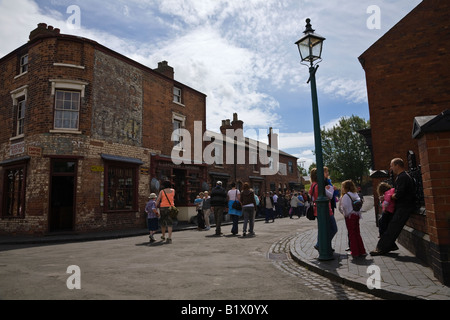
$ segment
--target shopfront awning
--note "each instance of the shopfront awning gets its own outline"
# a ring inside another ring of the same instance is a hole
[[[145,163],[139,159],[133,158],[124,157],[112,155],[105,154],[101,154],[101,158],[104,160],[109,161],[121,162],[133,164],[138,165],[142,165]]]

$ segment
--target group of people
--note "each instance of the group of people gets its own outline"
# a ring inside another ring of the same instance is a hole
[[[390,164],[390,170],[395,177],[393,187],[385,182],[379,184],[377,191],[379,197],[382,214],[379,224],[379,240],[375,249],[369,253],[372,256],[384,255],[392,251],[399,250],[395,242],[400,234],[410,215],[414,211],[415,183],[406,171],[404,161],[400,158],[394,158]],[[347,180],[341,183],[340,197],[338,196],[339,190],[333,186],[329,176],[328,168],[324,166],[325,188],[325,194],[329,200],[328,203],[328,209],[330,216],[330,220],[328,233],[330,242],[337,233],[337,227],[334,215],[336,206],[344,216],[348,234],[348,239],[349,245],[347,250],[354,257],[366,256],[367,255],[361,235],[359,222],[361,218],[361,208],[355,208],[355,202],[363,201],[362,195],[359,194],[355,184],[352,180]],[[309,192],[314,202],[318,197],[317,169],[311,170],[311,179],[312,183]],[[317,207],[314,205],[314,215],[317,216]],[[315,248],[319,251],[319,242],[317,241]]]
[[[250,187],[249,183],[244,183],[242,191],[238,190],[235,183],[231,183],[231,189],[226,191],[219,180],[210,192],[207,191],[200,193],[196,200],[198,226],[200,230],[211,230],[209,215],[213,212],[216,225],[214,233],[218,236],[222,235],[222,222],[225,213],[229,214],[232,222],[231,234],[238,235],[239,218],[243,217],[243,236],[254,235],[255,220],[257,212],[264,212],[266,223],[279,217],[298,215],[298,217],[305,215],[306,208],[313,206],[315,216],[317,216],[317,207],[314,203],[319,196],[317,177],[317,168],[311,170],[311,186],[307,193],[303,191],[277,194],[267,192],[259,198]],[[412,179],[405,170],[405,165],[402,159],[396,158],[391,161],[390,170],[395,176],[394,187],[382,182],[377,189],[382,210],[382,215],[379,226],[380,239],[374,251],[370,252],[371,256],[382,255],[398,249],[395,242],[414,208],[415,185]],[[352,179],[342,182],[340,191],[333,185],[327,167],[324,167],[324,176],[325,194],[328,199],[328,209],[330,220],[328,233],[330,242],[338,231],[334,214],[336,208],[344,215],[348,236],[349,245],[347,250],[354,257],[365,256],[366,252],[360,232],[359,220],[361,219],[361,208],[355,208],[354,202],[364,201]],[[159,195],[152,193],[146,206],[145,210],[148,215],[148,223],[150,242],[156,241],[154,236],[161,225],[162,240],[168,243],[172,243],[172,234],[173,220],[170,216],[170,207],[174,206],[175,191],[169,181],[165,181]],[[319,237],[315,247],[319,251]]]

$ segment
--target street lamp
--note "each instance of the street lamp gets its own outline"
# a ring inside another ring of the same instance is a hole
[[[325,38],[315,33],[312,27],[310,19],[306,19],[306,29],[302,38],[296,42],[300,53],[302,63],[307,61],[309,68],[310,78],[307,82],[311,82],[312,104],[313,108],[314,130],[317,168],[318,198],[316,199],[318,226],[319,260],[332,260],[333,256],[329,231],[330,227],[329,200],[325,194],[324,170],[320,126],[320,120],[319,116],[317,92],[315,75],[318,68],[317,63],[321,61],[322,48]],[[314,65],[315,61],[317,66]]]

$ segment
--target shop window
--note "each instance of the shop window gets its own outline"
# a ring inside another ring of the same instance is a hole
[[[3,209],[1,215],[2,218],[23,218],[25,214],[25,185],[26,165],[19,165],[14,167],[4,168],[4,175],[3,179],[4,183],[3,202]]]
[[[106,189],[105,195],[106,211],[110,212],[117,211],[136,211],[137,209],[137,166],[128,166],[125,164],[107,164],[105,168]]]

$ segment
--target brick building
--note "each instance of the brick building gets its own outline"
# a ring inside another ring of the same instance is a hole
[[[177,205],[181,207],[181,219],[189,214],[189,191],[198,192],[206,178],[206,166],[199,164],[175,168],[167,164],[173,148],[180,142],[171,142],[172,131],[179,128],[194,129],[194,120],[201,122],[206,131],[206,95],[174,80],[174,70],[165,62],[161,62],[155,71],[88,39],[60,34],[60,30],[40,23],[37,28],[31,32],[29,42],[0,59],[0,193],[0,233],[38,235],[59,231],[71,231],[82,232],[145,226],[144,207],[150,191],[161,183],[151,178],[170,179],[177,184],[183,184],[176,177],[195,177],[196,183],[192,190],[177,188]]]
[[[209,131],[207,134],[213,141],[217,136],[220,141],[218,151],[213,155],[219,155],[218,161],[208,167],[208,180],[214,186],[216,181],[222,181],[226,186],[235,181],[240,188],[247,181],[258,195],[262,195],[266,191],[272,191],[276,192],[290,190],[300,190],[302,187],[297,164],[298,158],[278,149],[278,136],[270,127],[267,137],[267,143],[249,138],[244,136],[244,122],[238,118],[238,114],[233,114],[233,122],[229,119],[222,121],[221,132],[217,133]],[[233,135],[241,130],[243,136]],[[231,154],[227,154],[227,146],[234,148],[229,150]],[[272,148],[278,153],[271,153]],[[226,161],[227,157],[231,157],[230,161]],[[227,133],[229,129],[233,136]],[[274,170],[276,166],[278,170]]]
[[[374,167],[376,171],[388,170],[391,159],[398,157],[406,160],[408,152],[412,151],[416,156],[416,160],[422,167],[422,174],[425,198],[425,210],[421,213],[412,215],[399,240],[405,246],[428,263],[433,269],[437,277],[448,285],[450,270],[448,258],[450,254],[450,196],[448,184],[441,184],[448,179],[450,160],[450,147],[448,136],[443,133],[436,133],[432,138],[428,135],[428,144],[425,142],[427,135],[414,139],[411,132],[418,129],[417,119],[443,118],[450,105],[450,3],[446,0],[423,0],[420,4],[366,51],[361,55],[360,60],[366,75],[371,127],[371,139]],[[379,183],[387,177],[373,178],[374,191]],[[449,131],[450,125],[444,120],[440,120],[441,126],[446,124]],[[379,199],[375,193],[375,200]]]

